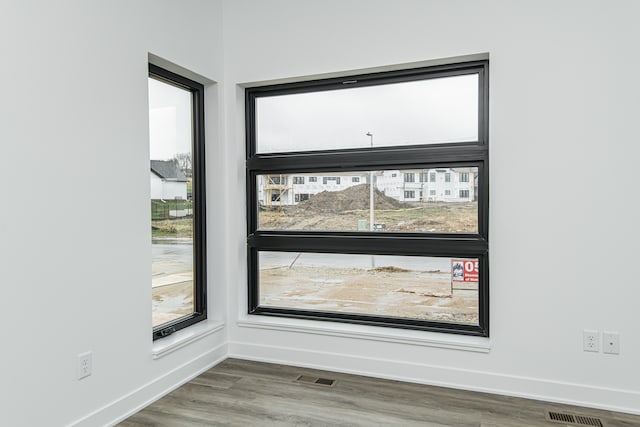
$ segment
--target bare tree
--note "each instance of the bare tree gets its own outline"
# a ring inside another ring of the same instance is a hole
[[[178,168],[189,178],[192,174],[192,157],[190,153],[178,153],[170,160],[175,163]]]

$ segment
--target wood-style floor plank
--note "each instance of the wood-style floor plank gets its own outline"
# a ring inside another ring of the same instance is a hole
[[[640,416],[630,415],[517,398],[451,389],[273,364],[232,359],[228,359],[119,424],[124,427],[156,426],[177,427],[226,426],[370,426],[541,427],[564,426],[545,420],[546,410],[581,414],[602,419],[607,427],[640,427]],[[336,384],[332,387],[295,382],[299,375],[336,379]]]

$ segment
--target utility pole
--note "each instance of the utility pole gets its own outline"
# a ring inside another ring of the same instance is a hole
[[[370,200],[370,231],[374,231],[374,184],[373,179],[374,181],[374,172],[371,170],[369,173]],[[370,137],[370,144],[371,150],[373,147],[373,134],[367,131],[366,135]],[[375,260],[374,255],[371,255],[371,268],[374,269],[375,267]]]
[[[369,175],[370,199],[370,231],[374,231],[374,181],[373,183],[374,177],[374,172],[370,171]],[[373,148],[373,134],[367,131],[366,136],[370,136],[370,147]]]

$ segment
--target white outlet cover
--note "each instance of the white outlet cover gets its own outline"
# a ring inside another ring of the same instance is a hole
[[[599,335],[599,331],[595,330],[583,330],[583,350],[587,352],[599,352],[600,350]]]
[[[92,352],[86,352],[84,353],[78,354],[77,359],[77,378],[78,380],[82,379],[91,375],[92,371]]]
[[[615,332],[609,332],[605,331],[603,334],[603,353],[612,354],[620,354],[620,340],[619,333]]]

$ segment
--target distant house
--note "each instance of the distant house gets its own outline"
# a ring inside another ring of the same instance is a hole
[[[151,200],[164,200],[187,199],[187,177],[177,166],[173,161],[151,160]]]
[[[307,200],[312,196],[323,191],[339,191],[344,190],[352,186],[367,183],[368,173],[356,172],[341,172],[324,175],[287,175],[283,174],[263,175],[259,175],[258,188],[258,199],[260,204],[271,206],[286,205],[293,205],[303,201]]]
[[[421,169],[397,171],[385,171],[376,179],[377,188],[381,189],[387,196],[392,197],[400,201],[413,202],[467,202],[477,200],[477,173],[475,168],[447,168]]]
[[[375,188],[383,192],[387,196],[403,202],[467,202],[477,200],[477,169],[468,167],[466,168],[447,168],[375,171],[373,176]],[[330,174],[306,175],[288,175],[284,174],[264,175],[258,175],[258,200],[260,204],[270,206],[293,205],[308,199],[312,196],[323,191],[340,191],[355,185],[368,184],[370,177],[369,172],[335,172]]]

